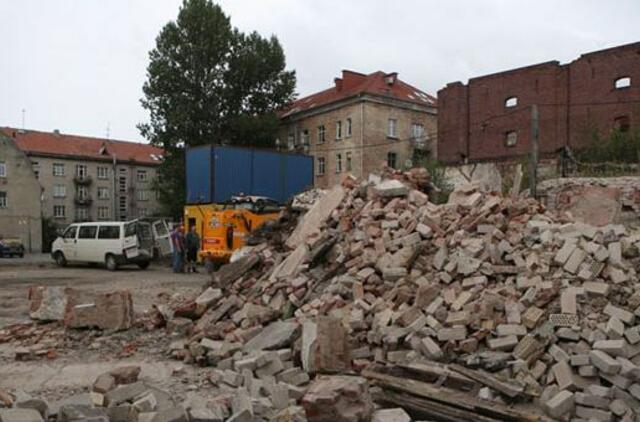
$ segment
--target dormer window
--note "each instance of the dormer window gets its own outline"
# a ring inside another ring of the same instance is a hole
[[[518,98],[514,96],[506,99],[504,104],[505,106],[505,108],[512,108],[517,106],[518,104]]]
[[[614,83],[615,89],[622,89],[627,88],[631,86],[631,78],[629,77],[622,77],[617,79],[616,79]]]

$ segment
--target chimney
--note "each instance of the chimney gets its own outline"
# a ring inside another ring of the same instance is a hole
[[[397,72],[392,72],[394,73],[390,73],[385,76],[385,83],[390,86],[391,86],[396,82],[397,78]]]
[[[54,129],[53,132],[54,136],[58,137],[60,136],[60,132],[59,129]]]
[[[335,88],[336,86],[337,91],[341,91],[342,89],[342,82],[343,82],[341,78],[334,78]]]

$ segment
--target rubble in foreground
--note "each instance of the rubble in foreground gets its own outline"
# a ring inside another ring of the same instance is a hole
[[[307,212],[285,244],[293,250],[284,253],[260,244],[250,254],[215,273],[210,287],[198,298],[175,305],[169,313],[162,313],[171,332],[177,325],[184,338],[169,352],[180,360],[242,374],[246,359],[259,359],[257,349],[273,350],[291,357],[282,364],[259,365],[245,383],[278,381],[288,386],[289,398],[305,406],[302,390],[313,391],[323,374],[359,374],[367,379],[379,403],[403,408],[415,417],[439,417],[445,420],[501,420],[505,418],[539,419],[544,417],[631,421],[640,410],[640,328],[635,318],[640,315],[640,298],[635,267],[640,237],[628,235],[623,226],[594,227],[572,221],[569,215],[554,215],[531,198],[506,198],[468,186],[453,192],[447,205],[430,204],[426,195],[400,180],[382,180],[374,184],[349,180],[331,190]],[[293,385],[286,379],[291,371],[301,376]],[[458,399],[446,401],[438,391],[447,391]],[[322,420],[307,409],[308,420]]]

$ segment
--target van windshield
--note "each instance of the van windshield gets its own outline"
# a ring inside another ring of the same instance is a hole
[[[136,234],[136,223],[134,222],[132,222],[125,225],[125,237],[129,237],[137,235]]]

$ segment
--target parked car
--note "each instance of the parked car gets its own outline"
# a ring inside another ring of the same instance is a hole
[[[20,239],[9,238],[5,239],[0,239],[0,257],[10,257],[17,256],[23,259],[25,249]]]
[[[51,255],[59,266],[65,266],[69,263],[104,263],[108,270],[114,271],[121,265],[134,264],[145,270],[149,265],[153,257],[154,241],[154,231],[150,222],[134,220],[127,222],[93,222],[72,224],[53,242]]]

